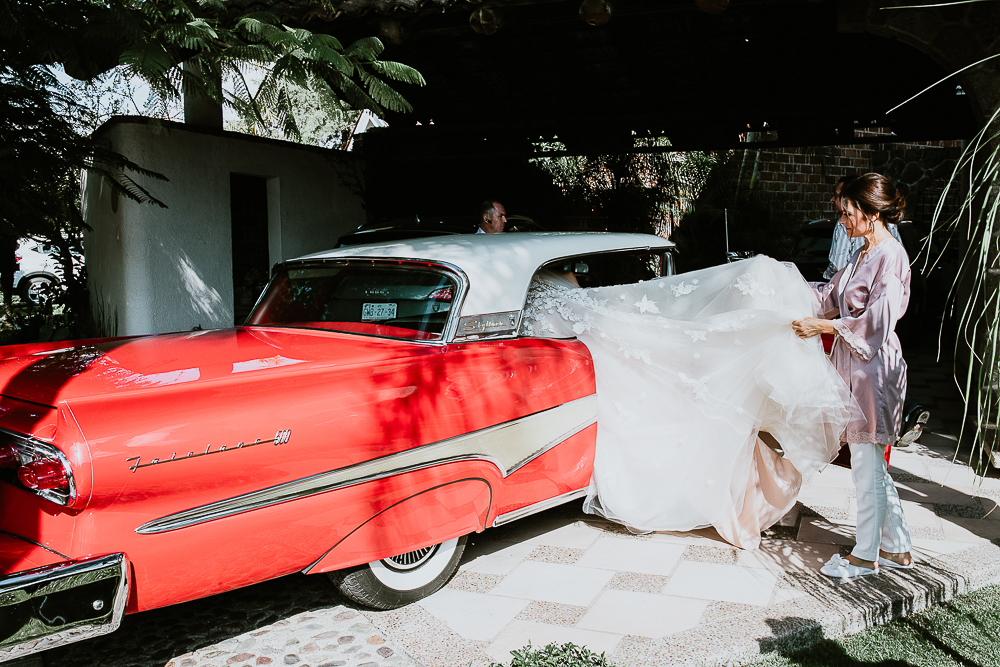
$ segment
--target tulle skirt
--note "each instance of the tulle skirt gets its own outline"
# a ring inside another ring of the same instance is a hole
[[[793,320],[815,315],[816,299],[795,267],[762,256],[700,271],[628,285],[583,290],[554,275],[541,275],[532,283],[522,331],[525,335],[578,336],[588,347],[594,359],[598,396],[598,429],[595,468],[584,508],[639,531],[681,531],[712,526],[727,540],[746,549],[757,547],[761,530],[777,521],[794,503],[801,481],[831,461],[839,449],[841,435],[855,410],[849,390],[825,356],[819,337],[800,340],[789,326]],[[780,456],[757,437],[762,430],[778,442]]]

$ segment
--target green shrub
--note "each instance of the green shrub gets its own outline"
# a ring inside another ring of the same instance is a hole
[[[533,649],[530,643],[519,651],[512,651],[513,658],[509,667],[614,667],[611,662],[607,660],[604,653],[597,654],[584,647],[568,643],[560,645],[553,643],[539,649]],[[499,663],[493,663],[490,667],[504,667]]]

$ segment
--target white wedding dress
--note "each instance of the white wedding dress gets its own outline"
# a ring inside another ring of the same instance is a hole
[[[533,279],[521,333],[528,336],[577,337],[587,345],[594,359],[598,397],[598,428],[595,467],[584,510],[624,524],[634,531],[681,531],[712,526],[728,541],[745,549],[759,546],[761,531],[781,518],[794,504],[802,479],[830,462],[839,449],[841,434],[850,420],[853,400],[849,390],[825,356],[819,337],[800,340],[789,326],[793,320],[815,315],[816,299],[795,267],[762,256],[730,264],[635,284],[585,289],[543,270]],[[780,457],[758,437],[759,430],[772,434],[782,449]]]

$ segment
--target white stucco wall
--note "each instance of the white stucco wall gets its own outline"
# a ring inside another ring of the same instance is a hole
[[[84,217],[93,230],[85,235],[86,264],[94,314],[109,334],[128,335],[233,326],[232,246],[230,200],[230,173],[260,176],[267,178],[269,249],[271,264],[292,257],[332,248],[338,238],[365,221],[361,197],[343,184],[341,173],[360,173],[356,155],[169,123],[160,126],[125,119],[107,124],[98,137],[110,141],[111,148],[144,167],[162,173],[170,179],[166,182],[130,174],[169,208],[137,203],[119,196],[116,204],[108,183],[89,173],[83,188]]]

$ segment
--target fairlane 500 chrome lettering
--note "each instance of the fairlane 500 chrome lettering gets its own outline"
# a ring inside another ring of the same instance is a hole
[[[272,443],[276,446],[288,443],[291,433],[290,429],[278,430],[273,439],[265,440],[256,439],[255,441],[249,443],[239,442],[235,447],[229,448],[224,445],[215,451],[211,450],[211,444],[207,445],[204,452],[198,453],[193,452],[188,452],[186,456],[177,457],[175,451],[169,459],[154,458],[152,461],[144,464],[140,463],[141,457],[131,457],[126,459],[126,462],[134,462],[129,468],[134,472],[138,469],[155,465],[201,457],[209,455],[251,447],[259,445]]]

